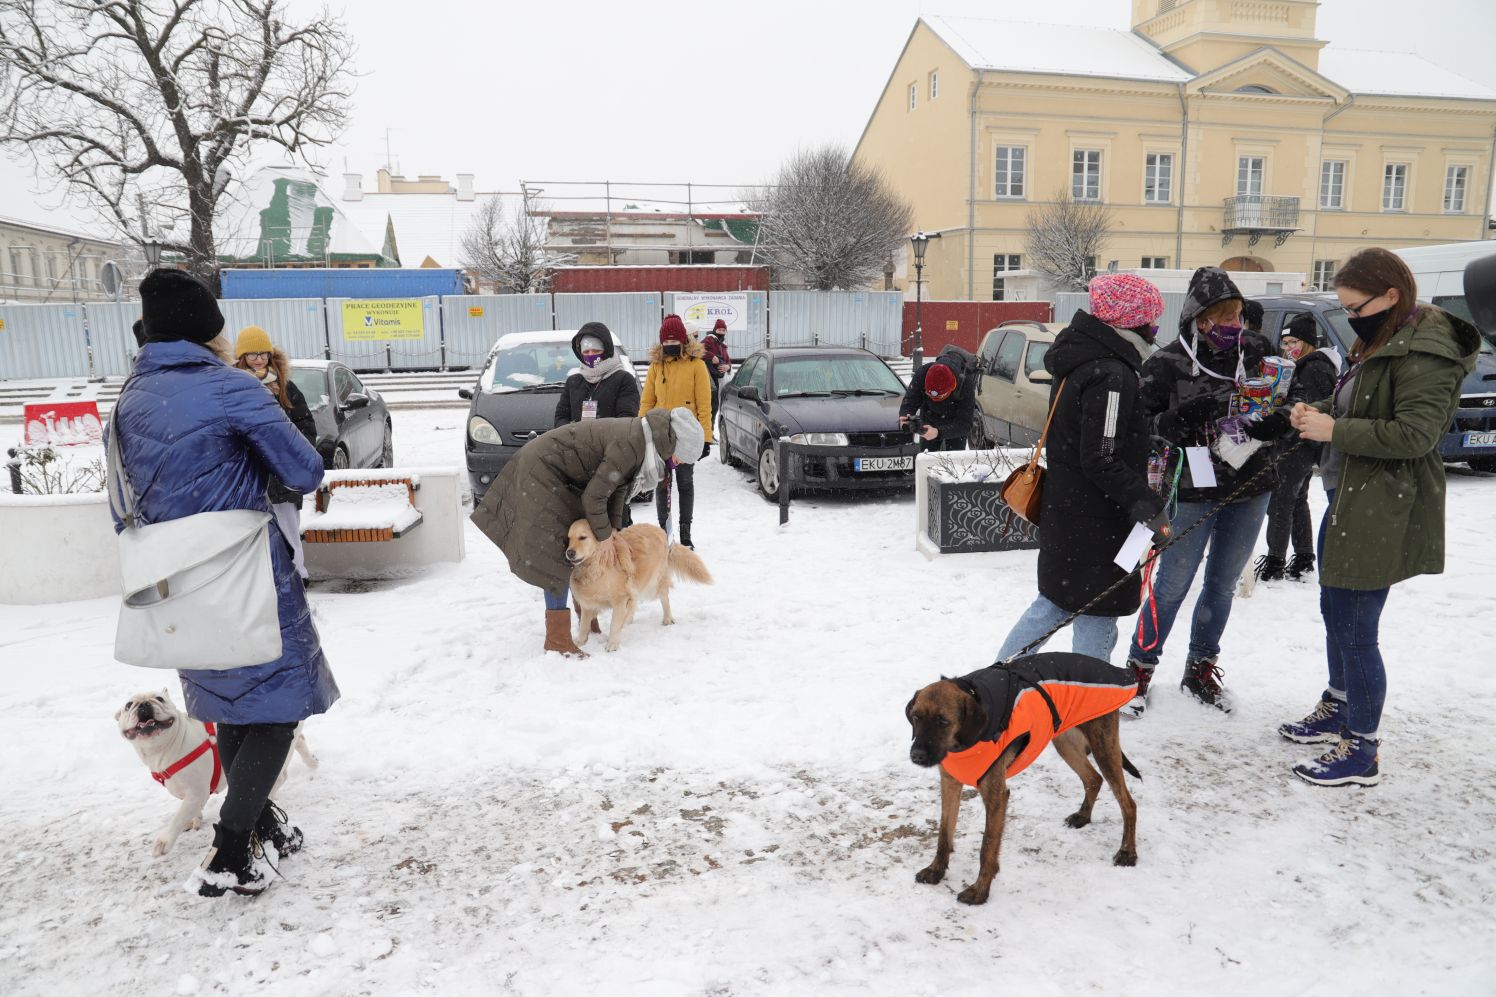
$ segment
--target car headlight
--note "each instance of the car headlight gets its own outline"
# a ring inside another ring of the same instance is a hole
[[[468,435],[475,442],[491,445],[503,445],[503,438],[490,422],[480,416],[472,416],[469,421],[468,428]]]
[[[843,433],[805,433],[789,436],[789,442],[796,444],[815,446],[848,446],[848,436]]]

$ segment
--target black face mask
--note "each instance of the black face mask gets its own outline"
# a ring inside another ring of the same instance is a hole
[[[662,352],[664,356],[674,358],[680,357],[682,353],[682,345],[673,343],[671,344],[664,344],[662,348]]]
[[[1359,339],[1364,342],[1371,342],[1388,318],[1388,309],[1374,314],[1348,317],[1349,324]]]

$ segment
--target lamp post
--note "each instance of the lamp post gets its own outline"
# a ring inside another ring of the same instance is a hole
[[[919,231],[911,237],[916,273],[916,323],[911,354],[912,368],[916,373],[922,365],[923,353],[921,314],[922,308],[922,270],[929,239],[940,238],[940,233],[929,234]]]
[[[142,243],[142,247],[148,268],[152,270],[159,266],[161,257],[162,249],[160,242],[154,239],[147,239]]]

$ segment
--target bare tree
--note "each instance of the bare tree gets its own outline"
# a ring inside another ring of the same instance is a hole
[[[547,290],[554,268],[576,261],[574,255],[549,252],[546,247],[546,205],[533,199],[517,202],[512,211],[506,214],[499,196],[493,196],[483,203],[462,237],[462,265],[476,275],[480,283],[486,283],[517,293],[537,293]]]
[[[286,22],[279,0],[0,0],[0,145],[25,148],[37,162],[138,245],[150,236],[185,259],[190,269],[216,282],[215,214],[257,146],[272,145],[300,158],[333,140],[346,122],[350,99],[352,47],[343,24],[326,12],[300,26]]]
[[[1028,214],[1027,251],[1031,267],[1041,273],[1056,287],[1065,290],[1084,290],[1095,269],[1103,245],[1112,227],[1112,212],[1100,202],[1075,202],[1068,189],[1060,189],[1053,201]]]
[[[863,288],[882,275],[887,258],[905,241],[912,227],[912,208],[890,188],[880,172],[862,161],[852,160],[844,146],[830,145],[794,154],[780,169],[775,178],[759,191],[744,192],[753,209],[761,213],[760,249],[774,270],[776,282],[786,270],[801,273],[807,286],[819,290]]]

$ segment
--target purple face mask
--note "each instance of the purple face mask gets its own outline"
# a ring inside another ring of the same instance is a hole
[[[585,354],[580,358],[583,365],[589,368],[594,368],[603,358],[602,354]]]
[[[1204,335],[1214,350],[1221,351],[1233,348],[1238,344],[1242,330],[1240,325],[1217,324],[1206,330]]]

